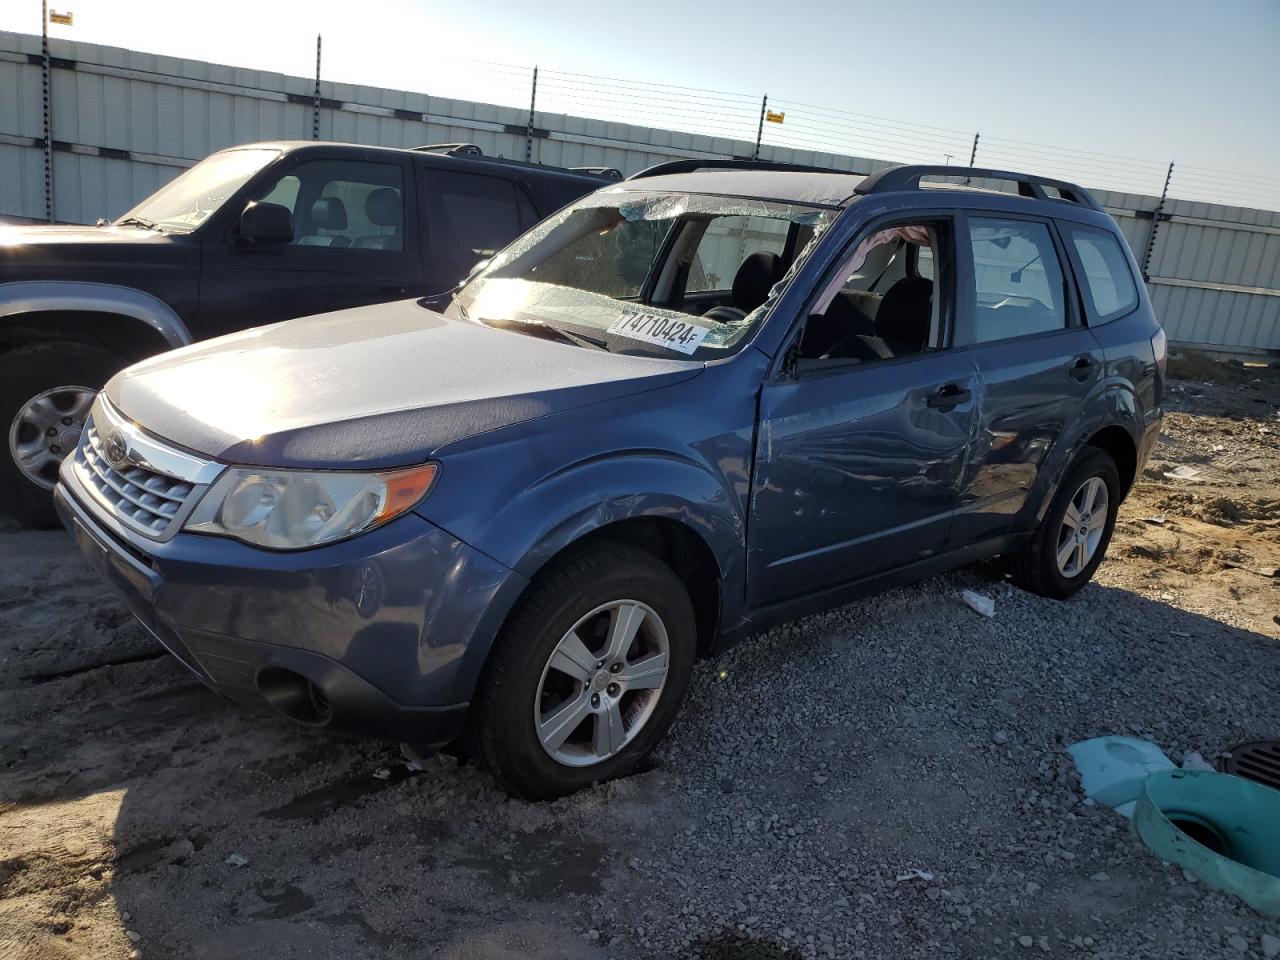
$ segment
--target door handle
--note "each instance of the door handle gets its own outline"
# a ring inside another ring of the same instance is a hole
[[[1089,379],[1098,365],[1093,358],[1085,356],[1079,357],[1068,371],[1069,376],[1078,381],[1083,382]]]
[[[972,397],[971,391],[951,382],[942,386],[931,396],[926,401],[926,405],[931,408],[947,411],[962,403],[968,402]]]

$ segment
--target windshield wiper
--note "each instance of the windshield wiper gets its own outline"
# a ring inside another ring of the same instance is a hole
[[[136,216],[129,216],[114,222],[116,226],[138,226],[150,230],[156,230],[160,229],[155,222]]]
[[[539,321],[512,318],[500,319],[480,318],[480,322],[499,329],[512,329],[579,346],[608,350],[607,341],[573,332]]]

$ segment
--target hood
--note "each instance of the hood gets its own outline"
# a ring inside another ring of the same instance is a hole
[[[125,227],[81,225],[0,225],[0,251],[7,247],[66,244],[149,244],[164,243],[170,236],[154,230],[147,230],[136,227]]]
[[[624,356],[448,318],[409,300],[299,319],[239,333],[164,354],[125,369],[108,383],[106,396],[123,413],[150,433],[194,452],[227,462],[280,467],[336,468],[351,465],[382,468],[422,462],[446,443],[532,419],[661,387],[699,374],[702,362]]]

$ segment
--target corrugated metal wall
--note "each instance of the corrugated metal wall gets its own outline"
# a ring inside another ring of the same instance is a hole
[[[312,138],[314,82],[309,79],[52,39],[55,218],[79,223],[118,215],[194,162],[223,147],[260,140]],[[1280,351],[1280,213],[1172,199],[1165,206],[1148,268],[1151,296],[1172,341],[1228,351]],[[323,82],[319,138],[393,146],[462,141],[475,143],[487,154],[524,158],[528,111],[379,88]],[[674,157],[751,156],[751,142],[540,112],[535,115],[532,160],[562,166],[613,166],[628,173]],[[40,38],[0,31],[0,214],[40,220],[45,214]],[[1095,195],[1116,217],[1141,263],[1146,250],[1157,198],[1102,190]],[[764,145],[760,157],[869,172],[893,162]]]

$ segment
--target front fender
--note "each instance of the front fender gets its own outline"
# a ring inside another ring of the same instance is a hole
[[[0,324],[5,318],[35,313],[58,311],[114,314],[130,317],[141,322],[163,337],[172,349],[193,343],[191,334],[177,313],[167,304],[153,295],[130,287],[92,282],[44,280],[0,283]]]
[[[678,522],[707,544],[718,566],[721,594],[721,623],[736,623],[741,617],[745,563],[745,521],[737,495],[700,463],[662,451],[637,451],[576,463],[551,474],[502,505],[473,546],[516,571],[518,583],[528,583],[557,553],[585,536],[623,520],[652,517]],[[486,617],[489,627],[468,644],[459,673],[464,686],[479,677],[497,633],[519,595],[501,595],[501,609],[492,609]]]

